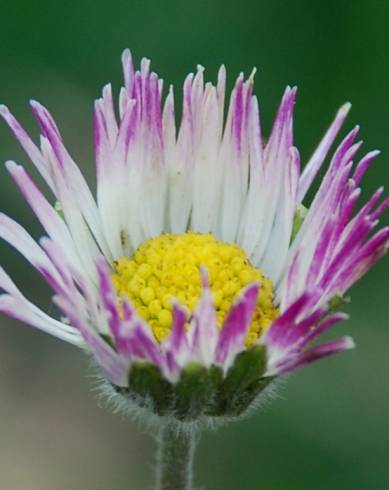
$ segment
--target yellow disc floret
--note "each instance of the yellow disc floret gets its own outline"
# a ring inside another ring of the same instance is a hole
[[[149,323],[157,340],[162,341],[168,336],[172,323],[172,299],[175,298],[191,312],[195,309],[201,294],[201,279],[199,268],[203,265],[208,271],[218,325],[220,329],[224,319],[238,293],[249,283],[256,281],[260,283],[260,293],[256,309],[246,339],[246,346],[251,346],[279,313],[273,303],[273,286],[271,281],[251,265],[244,252],[238,245],[218,241],[210,234],[188,232],[184,234],[164,234],[146,241],[136,250],[131,259],[124,257],[120,258],[114,265],[113,281],[119,296],[126,296],[132,301],[140,315]]]

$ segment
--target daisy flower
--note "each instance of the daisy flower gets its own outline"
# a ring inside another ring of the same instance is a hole
[[[8,171],[46,232],[38,244],[20,225],[3,213],[0,217],[0,236],[17,250],[35,267],[54,290],[53,300],[63,314],[62,320],[54,319],[29,301],[2,268],[0,272],[0,311],[90,352],[107,380],[125,399],[161,417],[166,415],[183,422],[204,418],[235,417],[245,412],[271,380],[328,355],[352,348],[354,344],[350,337],[311,344],[346,315],[334,312],[334,304],[340,302],[348,290],[388,249],[389,227],[373,232],[389,200],[381,198],[384,188],[380,188],[356,211],[362,177],[379,151],[371,151],[353,165],[362,142],[357,142],[358,126],[346,135],[332,155],[327,170],[309,206],[303,203],[339,132],[351,105],[342,106],[308,162],[301,171],[299,153],[293,142],[293,110],[297,88],[286,88],[268,138],[262,136],[259,105],[253,90],[254,71],[247,80],[239,74],[225,112],[226,70],[221,66],[216,85],[204,81],[204,69],[200,65],[195,74],[189,74],[183,84],[181,121],[178,126],[172,86],[163,98],[163,82],[150,68],[150,60],[144,59],[136,72],[128,49],[122,55],[125,84],[120,91],[117,109],[109,84],[94,105],[94,140],[97,180],[96,194],[91,192],[79,168],[67,150],[59,130],[50,113],[35,100],[30,103],[42,133],[37,146],[6,107],[1,105],[0,113],[54,195],[51,204],[23,167],[13,162],[6,162]]]

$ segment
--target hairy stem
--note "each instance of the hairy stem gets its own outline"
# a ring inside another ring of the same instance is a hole
[[[156,484],[155,490],[192,490],[193,466],[194,453],[196,438],[194,434],[181,431],[173,424],[166,424],[161,428],[158,439],[157,467]]]

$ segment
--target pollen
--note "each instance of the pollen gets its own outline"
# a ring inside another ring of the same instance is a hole
[[[212,234],[188,232],[184,234],[164,234],[146,241],[139,246],[131,258],[123,257],[114,263],[113,281],[119,298],[126,297],[134,304],[138,312],[150,325],[157,340],[161,342],[168,336],[172,325],[172,302],[174,298],[187,308],[189,316],[195,309],[202,292],[200,270],[201,265],[207,269],[209,276],[214,305],[216,310],[218,327],[222,328],[223,322],[233,302],[241,290],[247,285],[255,281],[260,283],[260,291],[258,301],[246,339],[246,347],[251,346],[278,315],[278,311],[274,304],[274,291],[272,282],[258,269],[253,267],[242,249],[237,245],[216,240]]]

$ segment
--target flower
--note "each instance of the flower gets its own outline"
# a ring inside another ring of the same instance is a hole
[[[272,379],[328,355],[354,347],[351,337],[310,346],[312,342],[347,315],[333,312],[333,305],[388,249],[389,226],[371,234],[379,216],[389,204],[388,197],[379,203],[383,189],[378,189],[358,212],[354,211],[360,192],[360,180],[379,151],[371,151],[353,169],[353,160],[362,143],[356,141],[358,126],[342,140],[308,209],[302,203],[320,169],[351,107],[348,103],[342,107],[301,173],[299,153],[293,145],[293,109],[297,88],[286,88],[267,143],[261,135],[258,100],[253,94],[253,73],[246,81],[241,74],[235,84],[224,124],[226,69],[221,66],[216,86],[204,82],[202,66],[184,81],[182,119],[177,131],[172,87],[162,105],[162,80],[150,70],[150,61],[142,59],[140,71],[134,71],[130,52],[126,50],[122,57],[125,81],[119,97],[119,119],[115,114],[111,85],[106,85],[94,108],[94,132],[97,174],[97,196],[95,200],[80,171],[65,147],[59,131],[49,112],[35,100],[30,103],[43,133],[38,148],[6,107],[1,105],[1,114],[55,196],[56,205],[50,204],[22,166],[7,161],[8,171],[48,235],[37,243],[20,225],[2,213],[0,217],[0,236],[18,250],[41,274],[55,292],[53,300],[65,317],[60,321],[49,316],[27,300],[2,268],[0,272],[0,311],[91,352],[107,380],[121,393],[161,415],[172,412],[181,421],[205,416],[238,415],[244,412]]]

